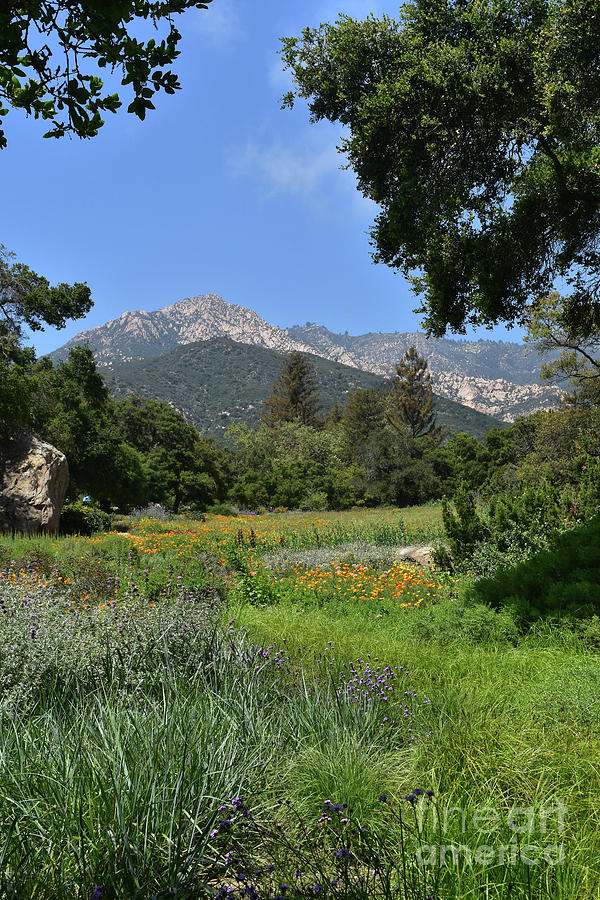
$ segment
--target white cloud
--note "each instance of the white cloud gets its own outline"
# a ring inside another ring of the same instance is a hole
[[[246,146],[244,152],[234,159],[234,168],[241,174],[253,174],[268,184],[274,193],[311,194],[321,187],[324,180],[334,173],[342,161],[334,146],[294,148],[278,143],[263,147],[251,140]]]
[[[244,150],[232,158],[233,169],[240,176],[256,178],[263,182],[272,195],[281,194],[295,195],[313,203],[327,215],[333,210],[343,210],[344,215],[355,215],[366,224],[371,222],[377,210],[376,204],[364,197],[356,188],[356,182],[352,172],[341,170],[346,158],[337,152],[333,132],[329,130],[317,136],[304,136],[292,146],[280,142],[260,143],[255,140],[248,141]]]

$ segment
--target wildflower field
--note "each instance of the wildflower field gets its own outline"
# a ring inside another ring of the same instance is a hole
[[[600,660],[597,643],[570,628],[542,626],[520,633],[510,616],[467,601],[464,579],[407,563],[398,556],[399,547],[442,539],[440,508],[433,506],[404,510],[367,510],[338,514],[277,514],[223,518],[125,521],[118,531],[86,538],[5,538],[0,541],[0,898],[94,898],[195,898],[392,897],[414,900],[600,897]]]

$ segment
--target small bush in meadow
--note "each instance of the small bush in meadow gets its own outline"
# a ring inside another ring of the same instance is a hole
[[[77,501],[63,506],[60,521],[60,529],[63,534],[71,534],[90,535],[97,532],[108,531],[111,527],[111,516],[103,511],[95,504],[89,502]]]

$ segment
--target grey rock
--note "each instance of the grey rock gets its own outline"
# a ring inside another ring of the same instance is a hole
[[[396,552],[395,556],[396,560],[401,561],[413,562],[421,566],[428,567],[434,566],[434,547],[430,546],[419,546],[416,545],[399,548]]]
[[[27,431],[19,430],[0,448],[0,531],[12,530],[32,534],[41,532],[54,533],[58,531],[60,515],[69,481],[68,463],[65,455],[50,444],[42,441]]]

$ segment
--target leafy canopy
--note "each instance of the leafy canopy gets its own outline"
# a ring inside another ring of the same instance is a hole
[[[34,330],[42,330],[47,324],[62,329],[68,320],[80,318],[88,312],[92,305],[90,288],[85,284],[77,283],[72,286],[62,283],[52,287],[46,278],[37,274],[24,264],[12,262],[16,256],[0,243],[0,344],[6,357],[11,359],[22,339],[24,326]]]
[[[119,74],[122,86],[129,86],[134,95],[127,109],[143,120],[148,109],[155,109],[151,99],[159,90],[172,95],[180,86],[177,75],[167,68],[179,55],[178,46],[181,36],[174,23],[174,16],[190,8],[206,9],[210,0],[48,0],[25,0],[25,2],[2,4],[0,11],[0,126],[10,107],[48,121],[51,127],[44,137],[61,137],[70,132],[82,138],[95,137],[103,123],[102,115],[106,112],[115,113],[122,104],[118,93],[108,91],[98,71],[104,69]],[[166,35],[160,39],[141,40],[136,36],[143,21],[148,21],[158,30],[161,25],[166,24]],[[0,149],[6,145],[5,133],[0,127]]]
[[[339,123],[347,130],[340,147],[357,176],[359,189],[382,208],[371,232],[375,258],[403,273],[423,299],[424,325],[431,333],[464,332],[467,325],[520,321],[531,299],[550,293],[559,277],[570,282],[575,299],[600,306],[599,243],[600,229],[600,14],[597,0],[411,0],[403,6],[397,22],[387,16],[357,21],[347,16],[283,41],[282,57],[295,79],[295,91],[283,99],[290,106],[296,97],[307,99],[312,122],[324,119]]]
[[[542,366],[542,378],[561,380],[569,379],[576,389],[569,399],[574,402],[600,403],[600,308],[587,310],[587,315],[583,316],[581,308],[575,304],[573,298],[564,298],[556,291],[547,296],[540,298],[532,305],[527,321],[527,334],[525,340],[533,345],[539,353],[555,356]]]
[[[12,426],[29,424],[31,399],[35,386],[31,376],[31,369],[35,356],[33,349],[22,346],[25,328],[40,330],[46,325],[63,328],[67,320],[80,318],[88,312],[92,305],[90,290],[86,284],[78,283],[71,285],[62,283],[52,287],[46,278],[37,274],[24,264],[14,262],[14,255],[0,243],[0,437],[5,437]]]

